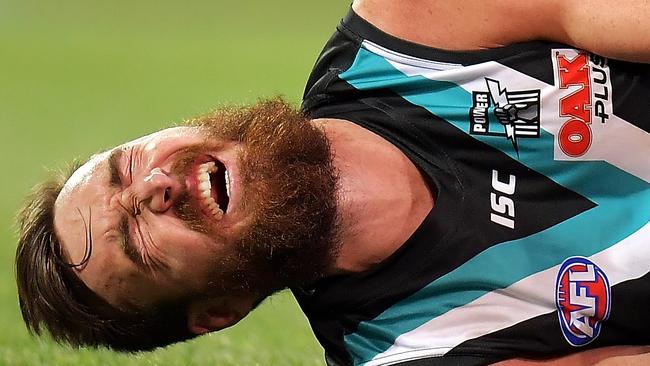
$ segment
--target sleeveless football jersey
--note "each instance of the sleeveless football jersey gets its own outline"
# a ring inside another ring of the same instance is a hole
[[[650,66],[610,60],[560,44],[533,42],[474,52],[451,52],[424,47],[389,36],[350,12],[326,45],[306,86],[303,108],[312,118],[339,118],[352,121],[392,142],[425,173],[435,194],[435,206],[410,239],[393,255],[369,272],[326,279],[310,287],[293,290],[325,352],[329,365],[481,365],[514,357],[548,357],[607,345],[650,344],[650,173]]]

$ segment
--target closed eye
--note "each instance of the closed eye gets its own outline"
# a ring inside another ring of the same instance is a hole
[[[120,221],[119,230],[122,237],[122,247],[123,251],[127,258],[131,260],[137,267],[146,272],[147,267],[143,261],[142,256],[138,247],[135,243],[132,236],[130,234],[129,215],[124,215]]]
[[[128,172],[130,184],[133,182],[133,159],[134,151],[135,147],[131,147],[129,157],[129,167]]]

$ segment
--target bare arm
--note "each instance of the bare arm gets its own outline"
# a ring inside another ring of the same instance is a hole
[[[541,39],[562,42],[606,56],[626,60],[650,62],[650,17],[650,0],[630,0],[618,3],[606,0],[587,0],[577,1],[555,0],[500,0],[489,2],[478,0],[449,1],[445,0],[411,0],[405,1],[383,0],[355,0],[353,7],[358,14],[385,32],[404,39],[433,47],[452,50],[464,50],[488,48],[524,41]]]
[[[650,364],[650,353],[644,353],[646,354],[630,355],[612,357],[605,359],[593,365],[595,366],[646,366]]]
[[[633,61],[650,62],[650,0],[627,0],[622,2],[599,0],[582,0],[580,1],[557,1],[559,9],[558,27],[560,32],[557,36],[558,40],[609,57]],[[548,37],[550,38],[555,36],[554,32],[549,32]]]
[[[492,365],[495,366],[645,366],[650,365],[650,347],[644,346],[611,346],[607,347],[587,350],[556,358],[544,360],[535,360],[513,359],[500,362]]]

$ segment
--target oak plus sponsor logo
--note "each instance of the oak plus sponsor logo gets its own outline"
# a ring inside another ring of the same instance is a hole
[[[594,136],[595,124],[605,124],[612,113],[612,92],[609,67],[606,58],[571,49],[555,49],[553,59],[556,85],[560,90],[559,105],[559,116],[563,121],[559,131],[556,137],[559,148],[566,156],[575,158],[585,155],[590,149]]]
[[[516,153],[519,155],[518,138],[538,138],[540,131],[540,89],[520,90],[513,90],[505,86],[501,81],[485,77],[486,91],[474,91],[472,95],[473,105],[470,111],[470,134],[479,135],[497,136],[506,138],[511,142]]]
[[[572,345],[577,347],[585,345],[597,338],[600,333],[602,321],[606,320],[609,316],[611,305],[611,294],[609,282],[606,275],[595,263],[584,257],[571,257],[563,262],[558,273],[556,284],[556,302],[561,330],[566,340]]]

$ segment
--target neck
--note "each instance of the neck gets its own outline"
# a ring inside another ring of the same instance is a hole
[[[415,165],[397,148],[383,138],[370,131],[348,121],[332,119],[318,119],[311,122],[323,130],[330,142],[333,156],[333,162],[339,176],[338,207],[341,229],[339,237],[341,244],[338,257],[329,273],[363,272],[370,269],[387,258],[403,245],[418,227],[433,207],[433,197],[424,177]]]

